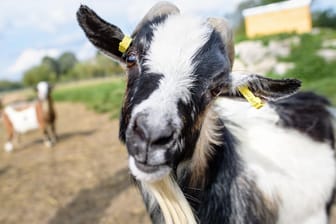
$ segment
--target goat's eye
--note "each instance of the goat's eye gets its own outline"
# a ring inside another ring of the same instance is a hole
[[[212,96],[215,97],[219,96],[221,92],[222,88],[221,87],[217,87],[215,88],[210,91]]]
[[[133,53],[130,54],[126,56],[126,61],[125,59],[127,67],[131,67],[136,64],[137,60],[136,55]]]

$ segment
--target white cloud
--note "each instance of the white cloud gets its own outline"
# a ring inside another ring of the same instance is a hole
[[[40,63],[42,58],[45,56],[55,57],[59,56],[61,52],[57,49],[32,49],[30,48],[23,51],[12,65],[7,69],[10,74],[15,74],[24,72],[26,70],[31,67]]]
[[[11,29],[26,28],[31,28],[38,29],[45,32],[56,32],[59,26],[71,22],[74,18],[73,10],[71,7],[69,8],[65,1],[52,1],[48,0],[44,1],[29,1],[9,0],[1,1],[0,16],[0,24],[10,23]]]
[[[70,45],[79,41],[81,41],[84,39],[84,35],[83,32],[75,32],[71,33],[67,33],[63,35],[58,36],[54,39],[50,40],[50,41],[45,43],[45,46],[51,46],[49,45],[56,46],[65,46],[70,44]]]
[[[11,28],[16,28],[31,27],[49,33],[56,33],[58,27],[67,23],[73,23],[76,21],[75,14],[80,4],[87,4],[104,17],[116,19],[123,21],[127,24],[131,23],[133,24],[141,19],[141,17],[159,0],[147,0],[143,1],[135,0],[102,0],[98,1],[94,0],[77,0],[73,1],[63,0],[54,1],[50,0],[39,1],[5,0],[1,0],[0,17],[0,28],[4,28],[3,24],[10,22]],[[216,0],[198,1],[197,3],[193,0],[172,0],[172,3],[176,4],[183,12],[208,14],[210,17],[212,12],[223,15],[225,12],[232,11],[233,9],[240,0]]]
[[[172,0],[171,2],[179,8],[182,13],[197,14],[201,16],[222,16],[226,13],[234,10],[235,6],[242,0],[215,0],[199,1],[195,2],[194,0]],[[130,5],[127,10],[128,16],[131,21],[137,21],[158,1],[154,0],[148,0],[146,1],[133,1]]]
[[[85,60],[91,58],[96,54],[97,50],[90,42],[86,41],[84,45],[80,48],[78,52],[76,52],[76,55],[79,60]]]

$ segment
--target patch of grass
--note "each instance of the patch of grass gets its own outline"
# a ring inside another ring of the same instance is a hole
[[[330,99],[333,104],[336,105],[336,62],[326,62],[324,59],[317,55],[317,51],[321,49],[323,41],[331,38],[335,38],[336,32],[331,30],[325,29],[321,29],[320,34],[305,34],[299,35],[300,40],[300,44],[292,47],[289,57],[281,58],[280,61],[293,62],[296,66],[285,73],[283,77],[286,78],[296,78],[302,80],[302,89],[314,91],[325,96]],[[274,74],[268,74],[268,76],[275,77],[279,78],[280,77]]]
[[[310,90],[316,92],[325,96],[331,101],[334,106],[336,106],[336,77],[334,76],[335,77],[322,78],[324,79],[314,81],[314,82],[303,83],[303,89],[306,90]]]
[[[84,86],[75,86],[71,88],[62,88],[54,90],[53,96],[56,101],[60,101],[77,102],[84,103],[88,108],[93,110],[99,113],[105,113],[109,112],[111,114],[111,118],[116,118],[119,114],[125,89],[126,84],[124,79],[120,78],[121,79],[108,80],[107,82]]]

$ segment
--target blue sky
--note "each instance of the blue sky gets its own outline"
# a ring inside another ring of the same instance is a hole
[[[147,11],[158,0],[1,0],[0,5],[0,79],[16,80],[20,80],[24,71],[39,63],[42,57],[47,56],[56,57],[67,50],[75,53],[78,59],[83,60],[87,59],[93,56],[96,51],[93,47],[87,40],[77,24],[75,14],[80,4],[85,4],[92,8],[102,17],[108,21],[117,25],[126,33],[131,33],[136,24]],[[227,13],[232,12],[241,0],[211,0],[201,1],[187,0],[173,0],[172,2],[176,4],[182,12],[196,14],[205,17],[214,16],[222,16]],[[326,8],[331,7],[336,8],[336,0],[314,0],[314,8]]]

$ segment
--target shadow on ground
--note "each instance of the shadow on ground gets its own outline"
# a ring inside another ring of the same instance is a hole
[[[97,131],[95,130],[89,130],[85,131],[69,132],[58,134],[57,137],[57,141],[60,142],[64,141],[71,138],[78,136],[85,137],[89,136],[95,133]],[[19,146],[21,150],[27,149],[34,146],[39,145],[43,145],[43,138],[42,133],[40,137],[32,141],[26,143]]]
[[[100,218],[103,216],[104,212],[109,206],[113,199],[129,187],[131,186],[131,182],[129,174],[126,168],[119,171],[113,176],[102,181],[97,185],[92,188],[88,189],[84,189],[79,192],[77,196],[69,203],[64,207],[59,209],[49,222],[49,224],[90,224],[99,223]]]
[[[11,167],[10,166],[6,166],[1,168],[0,169],[0,176],[3,175],[9,171]]]

